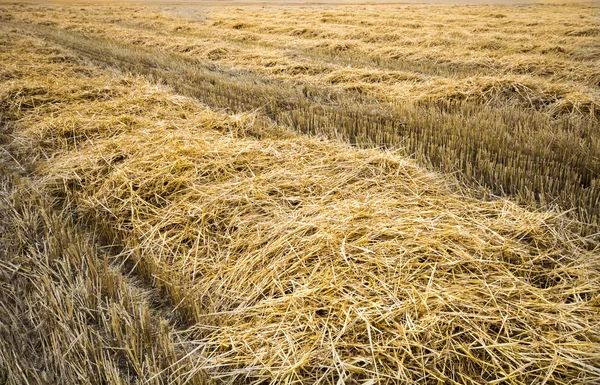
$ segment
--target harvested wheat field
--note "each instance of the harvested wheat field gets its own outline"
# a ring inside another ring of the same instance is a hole
[[[600,6],[585,2],[518,4],[294,4],[272,3],[0,4],[0,384],[600,384]]]

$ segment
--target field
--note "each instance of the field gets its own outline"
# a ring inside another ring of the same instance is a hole
[[[184,3],[176,5],[153,2],[135,4],[0,4],[0,384],[253,384],[274,383],[297,384],[600,384],[600,7],[593,3],[480,4]]]

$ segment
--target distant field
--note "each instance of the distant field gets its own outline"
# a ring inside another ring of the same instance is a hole
[[[591,3],[566,6],[444,6],[414,5],[361,5],[330,8],[319,6],[260,6],[208,8],[195,6],[135,8],[120,7],[48,8],[13,7],[4,11],[14,26],[64,46],[96,62],[154,78],[212,106],[238,112],[258,111],[278,124],[305,133],[316,133],[338,138],[359,146],[380,146],[397,149],[443,172],[458,172],[465,181],[488,188],[494,194],[518,197],[522,202],[558,205],[558,210],[572,210],[575,218],[597,226],[600,216],[600,58],[598,8]]]
[[[599,7],[596,3],[540,4],[356,4],[212,3],[56,4],[6,4],[0,10],[0,383],[157,384],[591,384],[600,383],[600,41]]]

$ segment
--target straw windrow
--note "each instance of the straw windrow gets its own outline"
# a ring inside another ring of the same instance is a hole
[[[10,143],[5,146],[35,178],[35,186],[54,198],[69,213],[122,242],[123,252],[175,307],[173,311],[188,322],[196,342],[186,357],[194,357],[191,368],[178,370],[180,380],[202,368],[211,379],[234,383],[508,383],[590,384],[600,381],[600,258],[590,243],[566,229],[565,218],[552,212],[534,212],[503,199],[486,202],[471,197],[441,175],[425,171],[407,158],[381,150],[358,150],[342,144],[292,134],[266,124],[260,116],[220,113],[145,79],[112,73],[82,64],[77,58],[36,38],[5,32],[2,44],[8,54],[0,94],[3,117],[11,121]],[[154,378],[151,371],[134,370],[142,381]],[[136,329],[121,340],[127,347],[137,336]],[[59,280],[66,290],[63,299],[75,288]],[[2,353],[14,351],[13,345],[3,345]],[[84,323],[68,327],[90,330]],[[6,372],[15,383],[18,372]],[[24,352],[10,362],[23,362]]]

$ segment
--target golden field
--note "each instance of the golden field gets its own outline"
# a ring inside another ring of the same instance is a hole
[[[591,384],[600,382],[600,251],[597,233],[600,220],[600,57],[598,7],[592,3],[505,5],[343,4],[157,4],[138,5],[7,4],[0,6],[0,383],[131,384],[283,383],[288,384]]]
[[[6,9],[4,18],[26,30],[67,47],[100,64],[151,77],[209,105],[237,112],[260,112],[279,124],[304,133],[316,133],[348,141],[355,145],[396,149],[435,169],[460,175],[469,185],[481,185],[496,195],[509,195],[525,203],[541,203],[572,211],[572,217],[597,226],[600,210],[598,119],[600,115],[600,87],[598,7],[586,3],[569,5],[487,6],[379,5],[363,6],[229,6],[206,8],[196,6],[131,8],[121,7],[14,7]]]

